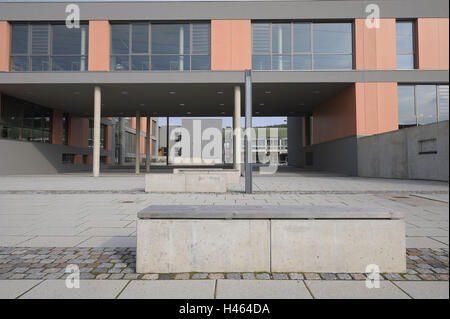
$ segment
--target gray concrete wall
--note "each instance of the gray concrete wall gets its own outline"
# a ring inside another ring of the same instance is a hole
[[[358,175],[370,177],[401,178],[414,179],[436,180],[449,181],[449,122],[445,121],[435,124],[431,124],[423,126],[409,128],[391,132],[358,138]]]
[[[53,174],[62,172],[79,171],[85,170],[87,171],[92,169],[92,165],[80,164],[62,164],[62,153],[77,154],[92,154],[92,150],[88,149],[73,147],[62,145],[57,145],[42,143],[36,143],[5,139],[0,139],[0,175],[45,174]],[[114,151],[109,152],[101,150],[101,156],[105,155],[113,156]]]
[[[292,166],[301,167],[305,166],[305,158],[302,143],[303,136],[302,123],[301,117],[291,117],[293,116],[287,118],[288,130],[288,165]]]

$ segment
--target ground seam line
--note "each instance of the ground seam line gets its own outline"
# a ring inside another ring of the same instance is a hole
[[[118,299],[121,294],[128,286],[131,282],[133,280],[128,280],[128,281],[116,296],[114,299]]]
[[[404,293],[409,297],[412,299],[415,299],[410,295],[403,289],[394,282],[395,281],[389,280],[389,282],[390,282],[396,287]]]
[[[310,288],[307,284],[305,280],[302,280],[302,281],[305,286],[307,290],[310,294],[313,299],[316,299]]]
[[[22,296],[26,294],[26,293],[30,291],[42,283],[43,282],[47,280],[42,280],[35,285],[30,288],[21,294],[14,298],[14,299],[18,299]]]

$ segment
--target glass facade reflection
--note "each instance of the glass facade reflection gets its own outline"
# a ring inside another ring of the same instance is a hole
[[[328,70],[344,70],[353,68],[353,46],[352,23],[313,23],[305,22],[283,23],[261,23],[252,23],[252,68],[255,70],[313,70],[317,69]]]
[[[410,21],[396,21],[396,39],[397,61],[397,69],[415,69],[414,46],[415,46],[414,39],[414,22]]]

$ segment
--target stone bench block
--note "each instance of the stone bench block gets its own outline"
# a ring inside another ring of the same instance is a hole
[[[270,271],[270,226],[268,220],[161,220],[155,219],[147,220],[139,219],[137,223],[137,273],[166,273],[189,272],[249,272],[258,271],[265,272]]]
[[[206,168],[182,168],[178,169],[173,169],[173,173],[176,174],[184,174],[188,175],[197,174],[205,174],[224,175],[226,179],[226,183],[229,184],[239,184],[240,182],[240,174],[239,170],[232,169]]]
[[[145,176],[145,192],[204,192],[223,193],[227,191],[226,177],[222,175],[206,174],[147,174]]]

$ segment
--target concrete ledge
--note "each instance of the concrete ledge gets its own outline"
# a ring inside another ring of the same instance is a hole
[[[298,206],[233,206],[160,205],[149,207],[138,213],[137,232],[137,272],[257,272],[261,271],[282,272],[365,272],[368,264],[377,264],[382,272],[406,272],[405,225],[401,214],[375,209]]]
[[[222,175],[206,174],[187,175],[183,174],[145,174],[145,192],[204,192],[224,193],[227,189],[225,176]]]
[[[187,175],[195,174],[212,174],[216,175],[220,174],[225,176],[227,185],[228,184],[239,184],[240,180],[240,174],[239,170],[232,169],[210,168],[175,168],[177,169],[173,169],[173,173],[176,174],[189,174]]]

